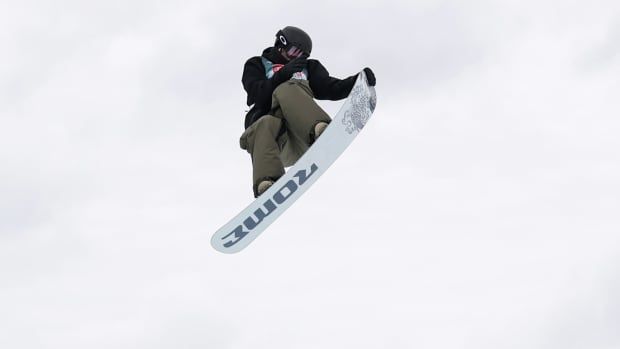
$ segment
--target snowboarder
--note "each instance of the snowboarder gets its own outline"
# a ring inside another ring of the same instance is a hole
[[[265,49],[261,56],[252,57],[245,62],[242,80],[243,86],[247,94],[247,105],[252,106],[245,118],[245,131],[240,138],[240,146],[251,154],[253,167],[253,186],[254,196],[258,197],[285,173],[285,168],[294,164],[320,135],[326,128],[331,120],[330,116],[313,100],[340,100],[346,98],[352,89],[358,74],[342,79],[331,77],[325,67],[317,59],[308,59],[312,50],[312,42],[309,35],[298,27],[287,26],[277,32],[274,46]],[[370,68],[364,68],[370,86],[375,86],[376,82],[374,74]]]

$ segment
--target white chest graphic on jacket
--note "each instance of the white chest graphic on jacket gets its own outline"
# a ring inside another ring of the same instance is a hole
[[[285,64],[275,64],[267,59],[263,57],[261,57],[263,64],[265,68],[266,78],[271,79]],[[304,80],[308,80],[308,72],[305,67],[301,72],[297,72],[292,75],[291,79]]]

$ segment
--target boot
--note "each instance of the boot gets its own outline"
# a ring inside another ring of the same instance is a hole
[[[314,128],[314,139],[317,139],[324,131],[327,128],[328,124],[329,123],[324,122],[320,122],[316,124]]]
[[[261,195],[271,187],[274,183],[273,181],[269,180],[265,180],[261,182],[260,182],[257,188],[257,192],[259,196]]]

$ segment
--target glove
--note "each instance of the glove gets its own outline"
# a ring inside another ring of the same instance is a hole
[[[375,86],[376,84],[376,80],[375,76],[373,72],[370,68],[367,67],[362,70],[365,72],[368,82],[369,86]]]
[[[293,74],[301,71],[306,68],[307,62],[307,55],[303,55],[299,57],[292,60],[279,70],[273,77],[275,81],[279,84],[291,78]]]

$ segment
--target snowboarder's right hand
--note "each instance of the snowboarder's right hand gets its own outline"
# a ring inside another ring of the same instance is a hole
[[[274,77],[278,83],[280,83],[290,79],[292,75],[305,69],[307,64],[307,55],[303,55],[299,57],[292,60],[279,70]]]
[[[307,55],[304,54],[294,59],[287,64],[286,64],[284,68],[286,68],[290,66],[290,70],[292,71],[291,75],[297,72],[299,72],[306,68],[307,62]]]

